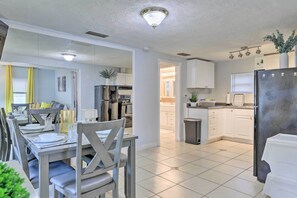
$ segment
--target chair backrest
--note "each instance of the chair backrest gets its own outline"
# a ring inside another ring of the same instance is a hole
[[[24,171],[30,179],[28,164],[28,163],[26,155],[26,147],[25,140],[21,134],[21,132],[18,124],[16,119],[14,118],[8,118],[7,121],[11,134],[12,141],[12,145],[14,157],[21,165]]]
[[[54,123],[57,124],[59,121],[60,114],[60,110],[58,109],[29,109],[28,112],[29,123],[32,123],[32,116],[40,125],[44,125],[45,124],[45,120],[41,117],[43,116],[50,117],[52,118]]]
[[[30,108],[30,104],[19,104],[13,103],[11,104],[12,110],[12,112],[17,111],[19,111],[20,107],[22,111],[23,114],[25,112],[23,111],[28,111]]]
[[[11,146],[11,136],[10,132],[6,119],[6,114],[4,108],[1,108],[0,111],[0,119],[1,137],[1,160],[4,161],[8,161],[10,156]]]
[[[125,117],[123,119],[112,121],[93,123],[78,123],[77,128],[77,149],[76,153],[77,161],[76,167],[81,167],[82,155],[82,145],[83,135],[87,138],[95,152],[95,154],[93,158],[86,168],[83,169],[77,168],[76,173],[76,183],[77,195],[81,195],[81,180],[99,175],[105,173],[110,170],[118,171],[120,164],[120,157],[125,126]],[[96,132],[99,131],[110,131],[108,135],[104,141],[102,141]],[[108,152],[116,138],[116,145],[114,149],[114,156],[113,160]]]

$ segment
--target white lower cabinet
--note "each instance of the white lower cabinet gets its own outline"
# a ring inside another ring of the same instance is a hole
[[[212,140],[223,137],[246,140],[246,141],[251,142],[253,141],[254,127],[254,111],[251,109],[229,109],[225,108],[221,109],[210,109],[188,108],[187,117],[192,118],[201,119],[201,142],[203,143],[209,141],[207,140]]]
[[[233,129],[234,137],[243,139],[252,140],[253,140],[254,124],[254,111],[252,110],[247,110],[235,109],[233,112]]]
[[[160,126],[162,129],[171,130],[175,130],[175,106],[173,105],[169,106],[163,105],[165,106],[161,105],[160,108]]]

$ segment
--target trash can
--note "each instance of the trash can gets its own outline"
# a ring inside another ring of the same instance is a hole
[[[187,118],[184,119],[185,127],[185,137],[186,135],[185,142],[188,143],[197,145],[200,144],[201,134],[201,119]]]

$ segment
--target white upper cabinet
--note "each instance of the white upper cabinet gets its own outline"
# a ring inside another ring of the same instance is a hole
[[[117,74],[117,75],[115,84],[118,85],[127,85],[132,86],[132,74],[120,73]]]
[[[214,63],[200,60],[196,59],[192,59],[194,60],[188,60],[187,63],[187,88],[214,88]]]

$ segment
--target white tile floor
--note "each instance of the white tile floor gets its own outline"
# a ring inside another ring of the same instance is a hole
[[[174,134],[166,131],[161,134],[161,146],[137,152],[137,167],[136,174],[137,198],[195,198],[247,198],[254,197],[258,198],[262,197],[261,192],[264,184],[259,183],[252,174],[253,150],[253,146],[224,140],[205,145],[193,145],[175,141]],[[120,186],[121,197],[123,197],[123,179],[121,179]],[[111,193],[106,196],[111,198]]]

